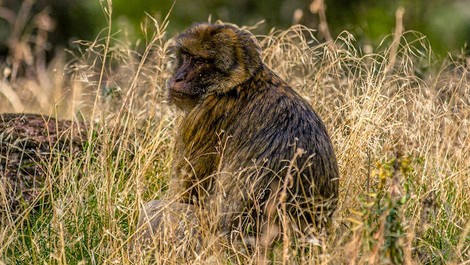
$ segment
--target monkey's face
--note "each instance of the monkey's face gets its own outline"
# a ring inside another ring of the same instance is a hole
[[[252,34],[235,27],[227,25],[197,24],[175,38],[173,46],[171,47],[176,59],[172,75],[167,84],[169,91],[170,100],[183,110],[190,110],[193,108],[210,93],[221,94],[226,93],[250,78],[261,65],[260,53],[260,49]]]
[[[173,75],[168,81],[167,85],[169,89],[169,94],[170,100],[183,110],[190,110],[198,103],[207,90],[210,85],[210,81],[206,78],[204,73],[210,70],[210,63],[208,63],[207,59],[197,57],[188,53],[188,52],[180,50],[176,52],[176,63]]]

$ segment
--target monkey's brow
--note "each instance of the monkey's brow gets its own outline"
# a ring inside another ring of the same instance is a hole
[[[180,54],[193,57],[196,56],[193,52],[191,52],[189,48],[184,46],[180,46],[178,49],[178,51]]]
[[[212,59],[212,58],[209,54],[203,53],[197,53],[193,51],[186,47],[179,47],[179,48],[178,52],[183,55],[188,56],[192,58],[200,60],[204,60],[208,61]]]

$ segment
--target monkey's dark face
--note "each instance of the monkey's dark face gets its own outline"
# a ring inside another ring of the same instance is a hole
[[[194,56],[184,51],[177,51],[176,56],[176,63],[173,75],[169,80],[167,85],[169,89],[169,95],[171,100],[180,108],[184,110],[190,110],[198,103],[207,90],[210,85],[212,80],[207,79],[205,73],[210,70],[210,65],[208,59]]]
[[[196,106],[205,96],[211,93],[222,94],[227,92],[249,79],[260,67],[262,63],[260,57],[260,49],[254,37],[251,33],[229,25],[197,24],[175,38],[173,47],[171,47],[176,59],[172,75],[167,84],[169,91],[170,100],[183,110],[190,110]]]

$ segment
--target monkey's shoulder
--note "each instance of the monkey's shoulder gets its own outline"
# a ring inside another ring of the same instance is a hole
[[[234,135],[238,134],[246,139],[251,137],[256,138],[262,138],[266,135],[276,138],[282,138],[285,140],[297,138],[310,138],[315,134],[326,134],[326,129],[320,118],[315,112],[311,105],[288,85],[284,83],[280,86],[267,86],[253,93],[248,93],[248,96],[239,96],[239,101],[232,106],[228,106],[233,117],[236,116],[233,121],[228,122],[226,127],[223,126],[224,130]]]
[[[291,123],[302,122],[308,122],[308,123],[321,121],[319,117],[309,102],[299,94],[286,83],[284,81],[278,85],[267,86],[267,88],[261,90],[252,97],[256,97],[251,100],[256,102],[249,111],[264,117],[269,120],[270,115],[278,121],[283,121]],[[250,106],[250,104],[245,104],[246,106]]]

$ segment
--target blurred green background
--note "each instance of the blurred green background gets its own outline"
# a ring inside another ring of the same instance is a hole
[[[470,43],[470,0],[358,0],[354,1],[342,0],[325,0],[326,16],[333,39],[344,30],[351,32],[358,41],[358,45],[378,45],[384,36],[392,34],[395,26],[395,12],[399,6],[405,7],[404,26],[405,30],[415,30],[427,35],[436,54],[443,58],[448,52],[469,54],[465,43]],[[266,21],[256,29],[257,34],[267,34],[271,28],[285,29],[297,22],[313,28],[319,28],[319,15],[315,13],[314,6],[315,1],[309,0],[205,0],[132,0],[113,0],[113,32],[120,31],[130,42],[142,37],[141,24],[146,18],[146,12],[161,22],[174,6],[169,16],[170,23],[167,31],[170,37],[195,22],[207,21],[210,16],[213,22],[218,19],[242,25],[253,25],[262,20]],[[3,55],[8,52],[12,34],[21,35],[18,31],[29,31],[34,32],[40,23],[39,15],[50,17],[48,42],[51,50],[55,47],[71,47],[74,39],[92,40],[108,25],[102,7],[107,5],[107,0],[0,0],[0,51]],[[319,33],[317,37],[320,41],[324,38]]]

